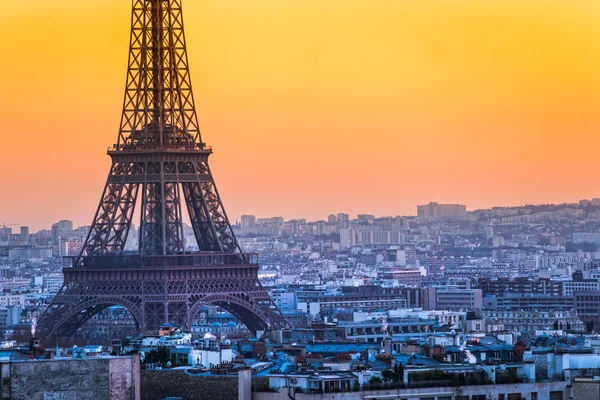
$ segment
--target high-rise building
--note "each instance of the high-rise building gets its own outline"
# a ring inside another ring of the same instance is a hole
[[[343,213],[338,213],[337,216],[337,221],[340,222],[346,222],[350,220],[349,214]]]
[[[253,227],[256,223],[256,217],[253,215],[242,215],[241,218],[241,224],[242,228],[248,228]]]
[[[316,223],[317,231],[317,235],[323,235],[325,232],[325,221],[317,221]]]
[[[73,222],[69,220],[62,220],[57,223],[58,226],[60,231],[65,231],[65,232],[74,230],[73,229]]]
[[[297,220],[293,220],[291,221],[290,222],[290,231],[291,235],[298,235],[299,233],[299,228],[300,222]]]
[[[492,223],[490,223],[487,227],[486,225],[485,232],[486,240],[491,240],[494,236],[494,228]]]
[[[0,227],[0,244],[3,245],[7,245],[10,243],[12,232],[12,228],[8,227]]]
[[[331,213],[328,217],[328,223],[335,223],[337,222],[337,218],[336,215],[332,214]]]
[[[68,220],[62,220],[52,225],[51,230],[52,244],[58,247],[61,235],[61,234],[65,232],[69,232],[73,230],[73,222]]]
[[[57,224],[53,224],[51,228],[51,232],[52,244],[55,245],[59,245],[60,235],[59,225]]]
[[[466,206],[459,204],[439,204],[436,202],[430,202],[429,204],[417,206],[417,216],[427,218],[434,218],[466,215]]]
[[[358,214],[357,218],[359,222],[364,222],[373,223],[375,218],[375,216],[374,215],[366,214]]]
[[[29,227],[25,226],[21,226],[20,231],[20,242],[23,243],[28,243],[29,241]]]
[[[354,228],[343,228],[345,229],[340,229],[340,248],[343,249],[349,248],[355,245],[356,243],[356,232]]]
[[[271,218],[270,219],[272,224],[275,225],[279,226],[283,224],[284,222],[284,218],[282,217],[273,217]]]

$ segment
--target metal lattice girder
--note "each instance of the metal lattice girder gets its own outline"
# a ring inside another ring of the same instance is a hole
[[[122,251],[124,246],[127,235],[131,222],[137,196],[138,186],[136,183],[128,183],[115,181],[111,182],[111,177],[120,177],[139,172],[140,165],[124,163],[113,163],[95,218],[90,230],[83,250],[88,254],[93,255],[97,255],[108,252]]]
[[[230,224],[208,163],[212,150],[202,142],[193,97],[186,48],[180,0],[133,0],[133,11],[129,59],[122,117],[117,143],[109,151],[112,164],[99,205],[81,253],[72,269],[65,269],[65,283],[39,322],[46,335],[72,335],[92,316],[111,305],[121,305],[130,311],[141,331],[152,333],[164,322],[172,322],[189,328],[198,311],[208,303],[218,304],[235,315],[252,330],[263,329],[285,323],[281,314],[258,280],[256,264],[243,254]],[[121,264],[137,201],[140,205],[140,221],[138,259]],[[186,204],[200,253],[191,255],[185,252],[182,203]],[[207,264],[202,255],[207,253],[213,264]],[[169,270],[173,264],[183,268]],[[233,261],[233,266],[224,261]]]
[[[183,144],[201,145],[200,131],[195,108],[188,62],[183,24],[183,18],[180,0],[134,0],[126,90],[118,146],[157,145]]]
[[[185,252],[182,216],[182,191],[186,203],[199,249],[203,251],[241,252],[227,216],[208,164],[208,157],[212,152],[201,140],[192,91],[180,0],[133,0],[129,61],[122,119],[117,142],[109,152],[113,163],[92,227],[83,248],[82,255],[96,255],[120,253],[124,250],[139,192],[141,196],[139,251],[141,255],[159,255],[180,254]]]
[[[176,324],[185,329],[190,329],[193,322],[202,308],[210,304],[216,304],[233,314],[252,331],[284,326],[285,321],[271,299],[261,286],[256,274],[257,266],[247,265],[239,265],[234,267],[228,266],[213,267],[193,266],[185,269],[177,268],[140,269],[135,270],[71,268],[66,274],[65,283],[41,319],[38,330],[44,336],[72,336],[92,317],[110,306],[118,305],[128,309],[141,333],[155,334],[163,323],[168,322]]]
[[[230,253],[241,252],[220,198],[206,159],[206,154],[185,154],[183,158],[205,159],[201,162],[180,162],[160,161],[161,158],[172,159],[178,154],[171,152],[163,157],[152,154],[111,154],[116,160],[113,164],[103,195],[86,241],[81,255],[97,255],[119,253],[123,251],[132,221],[138,195],[141,191],[140,235],[139,242],[140,254],[149,255],[181,254],[185,251],[181,203],[185,201],[200,251],[216,251]]]

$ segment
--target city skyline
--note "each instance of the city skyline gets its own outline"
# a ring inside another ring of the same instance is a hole
[[[414,205],[436,199],[441,202],[468,204],[470,208],[550,202],[558,203],[597,195],[594,150],[598,143],[600,94],[598,2],[581,0],[567,4],[552,2],[538,8],[538,1],[487,3],[425,1],[409,6],[404,2],[381,1],[378,8],[366,7],[364,1],[336,2],[316,6],[315,2],[276,4],[265,0],[251,4],[198,2],[186,4],[188,44],[193,50],[190,61],[204,139],[215,148],[212,163],[224,202],[232,218],[248,212],[289,217],[300,213],[315,220],[332,210],[383,215],[413,213]],[[110,160],[102,151],[115,143],[125,75],[122,61],[127,51],[129,1],[113,0],[95,4],[67,0],[4,2],[0,5],[0,33],[9,38],[0,72],[6,78],[0,115],[4,128],[7,151],[0,161],[2,197],[3,222],[42,226],[66,217],[84,226],[90,223]],[[494,182],[482,190],[481,182]]]
[[[454,204],[431,201],[424,204],[420,204],[414,205],[414,211],[409,214],[377,214],[366,212],[348,213],[343,210],[337,210],[326,213],[315,218],[310,218],[303,215],[284,216],[272,214],[260,214],[249,212],[233,217],[231,223],[236,226],[244,226],[244,218],[250,217],[254,219],[254,223],[258,224],[260,220],[268,220],[281,219],[281,222],[304,221],[310,224],[314,224],[319,222],[332,223],[343,222],[339,218],[340,214],[346,216],[349,221],[360,221],[362,217],[372,217],[376,219],[389,218],[419,218],[421,217],[437,219],[441,217],[450,217],[464,215],[452,213],[445,215],[419,215],[418,212],[423,207],[429,207],[433,205],[440,206],[463,207],[463,212],[470,213],[477,213],[483,211],[490,211],[494,209],[522,209],[530,207],[559,206],[575,206],[576,208],[585,207],[586,205],[597,206],[600,204],[600,198],[594,197],[590,199],[581,199],[574,201],[569,201],[562,203],[552,203],[548,202],[536,204],[502,205],[476,209],[460,203]],[[66,217],[59,220],[61,221],[54,221],[47,227],[38,227],[34,224],[20,223],[12,223],[0,222],[0,228],[12,228],[14,234],[16,234],[20,228],[26,228],[28,232],[35,233],[46,230],[51,230],[52,226],[58,225],[62,223],[70,223],[73,229],[81,230],[83,228],[89,228],[89,224],[77,222]],[[189,219],[184,215],[183,223],[187,228],[191,227]],[[131,227],[139,228],[138,224],[134,221]],[[330,217],[337,217],[335,222],[330,221]]]

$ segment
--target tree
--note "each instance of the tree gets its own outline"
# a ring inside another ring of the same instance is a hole
[[[594,330],[594,321],[589,321],[585,323],[586,328],[586,332],[588,333],[592,333]]]
[[[558,330],[558,324],[559,326],[558,320],[556,320],[553,325],[553,330]]]
[[[153,349],[146,354],[144,362],[147,363],[165,363],[170,361],[170,352],[168,348],[164,346],[160,346],[155,350]]]
[[[382,383],[382,379],[376,376],[373,376],[369,381],[370,384],[373,385],[380,384]]]
[[[387,370],[382,371],[382,376],[384,381],[386,382],[390,382],[393,380],[394,380],[395,375],[393,370],[389,369],[385,369]]]
[[[394,381],[397,382],[403,382],[404,376],[404,367],[402,363],[399,363],[394,366]]]

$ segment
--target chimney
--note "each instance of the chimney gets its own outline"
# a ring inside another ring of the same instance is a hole
[[[383,341],[384,354],[392,356],[392,340],[388,335]]]

